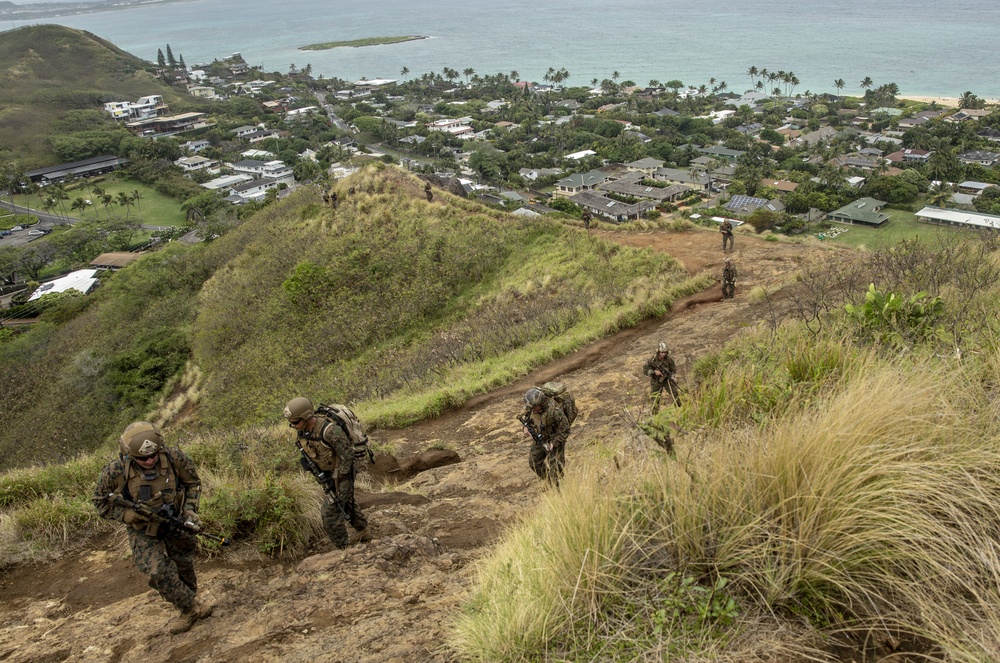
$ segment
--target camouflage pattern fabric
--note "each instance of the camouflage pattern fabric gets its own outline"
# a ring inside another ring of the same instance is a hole
[[[349,540],[341,508],[349,516],[351,525],[356,531],[361,531],[368,527],[368,522],[361,510],[354,497],[354,472],[348,476],[339,478],[337,482],[337,494],[339,498],[340,508],[334,502],[333,494],[328,494],[321,508],[322,523],[332,543],[338,548],[342,549],[347,547]]]
[[[728,244],[728,251],[733,249],[734,238],[733,225],[727,220],[720,225],[720,233],[722,234],[723,242],[723,248],[724,252],[727,251],[727,242]]]
[[[367,527],[368,523],[354,497],[354,487],[356,472],[354,464],[355,460],[353,442],[336,423],[322,416],[316,416],[316,421],[314,425],[299,431],[298,436],[306,453],[317,463],[321,470],[333,472],[336,479],[337,494],[341,509],[334,502],[335,496],[328,494],[321,508],[321,515],[324,528],[336,548],[345,548],[348,544],[348,537],[341,507],[349,516],[352,527],[360,532]]]
[[[533,411],[529,414],[533,424],[542,437],[543,444],[534,441],[529,451],[529,467],[541,478],[557,486],[563,474],[565,465],[565,446],[570,430],[570,424],[561,406],[552,398],[546,398],[539,414]],[[549,445],[551,449],[547,450],[544,445]]]
[[[730,263],[724,267],[722,289],[724,299],[733,298],[735,291],[735,284],[737,277],[736,267]]]
[[[149,576],[149,585],[153,588],[167,601],[183,612],[189,609],[194,601],[197,588],[197,580],[194,565],[194,557],[197,545],[195,536],[182,531],[169,529],[165,533],[162,525],[158,536],[149,536],[143,531],[132,528],[128,528],[128,537],[134,562],[139,571]]]
[[[654,414],[658,412],[663,390],[670,392],[675,404],[680,404],[679,389],[674,376],[676,372],[676,364],[673,358],[667,353],[660,357],[660,353],[656,353],[644,364],[643,373],[650,379],[650,397]],[[659,376],[655,375],[657,371],[661,372]]]
[[[151,524],[138,519],[127,528],[134,563],[141,572],[149,576],[149,584],[166,600],[182,611],[192,607],[197,587],[194,558],[197,542],[194,535],[162,525]],[[123,522],[127,508],[110,503],[107,496],[124,489],[129,459],[117,458],[104,467],[97,484],[92,500],[102,518]],[[175,474],[179,506],[185,511],[197,512],[201,491],[201,484],[193,461],[177,447],[160,452],[169,455],[171,471]],[[134,500],[134,496],[125,496]]]

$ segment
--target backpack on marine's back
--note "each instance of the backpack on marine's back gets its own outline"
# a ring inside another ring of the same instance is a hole
[[[374,456],[370,448],[369,440],[357,415],[347,406],[336,404],[321,404],[314,409],[317,414],[324,416],[341,428],[353,444],[355,460],[359,460],[367,456],[370,462],[374,463]]]
[[[552,381],[542,385],[539,389],[548,396],[552,398],[561,406],[566,417],[571,425],[577,416],[578,412],[574,398],[563,383]]]

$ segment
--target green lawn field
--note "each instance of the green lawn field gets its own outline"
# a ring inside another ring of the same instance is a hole
[[[109,175],[71,183],[66,189],[69,199],[63,202],[65,209],[55,208],[52,213],[64,213],[73,218],[87,220],[107,217],[109,212],[114,215],[123,215],[127,212],[116,204],[106,208],[93,198],[92,188],[99,186],[116,199],[121,191],[129,194],[137,190],[140,194],[138,204],[133,204],[127,211],[131,218],[138,216],[145,225],[158,226],[178,226],[184,223],[186,215],[180,208],[181,202],[159,193],[149,186],[136,181],[119,179],[113,175]],[[38,194],[13,196],[16,204],[44,211],[38,195],[44,196],[46,190],[42,189]],[[71,204],[79,197],[93,201],[82,213],[78,210],[71,210]]]
[[[835,237],[825,240],[857,247],[863,246],[870,249],[887,245],[895,244],[904,239],[912,239],[918,237],[929,239],[942,235],[952,235],[971,232],[965,229],[955,228],[922,222],[911,212],[887,208],[883,210],[890,216],[889,222],[880,227],[875,228],[864,226],[833,223],[831,230],[840,229],[848,229]],[[829,232],[821,232],[821,234],[832,234]]]

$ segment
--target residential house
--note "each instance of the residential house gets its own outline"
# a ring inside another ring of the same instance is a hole
[[[210,86],[200,85],[188,85],[188,92],[191,96],[208,99],[215,99],[217,95],[215,88]]]
[[[628,172],[640,172],[651,176],[653,172],[664,165],[664,161],[650,157],[647,157],[625,164]]]
[[[832,160],[833,163],[841,167],[856,168],[864,170],[873,170],[877,168],[880,162],[880,158],[865,156],[855,152],[851,154],[839,156]]]
[[[294,183],[294,177],[292,168],[288,166],[281,160],[263,161],[247,159],[229,164],[234,172],[245,174],[260,178],[268,178],[273,180],[277,183],[285,183],[289,184]]]
[[[180,167],[186,172],[194,172],[203,170],[207,172],[218,173],[219,161],[201,156],[191,156],[189,157],[182,157],[174,161],[174,164]]]
[[[267,194],[268,190],[278,187],[280,183],[270,178],[260,178],[230,187],[230,195],[225,199],[235,204],[243,204],[250,201],[263,199]]]
[[[956,188],[958,192],[975,196],[979,195],[987,188],[991,186],[998,186],[994,184],[973,181],[964,181],[959,183]]]
[[[42,284],[34,291],[27,301],[29,302],[37,300],[47,294],[64,292],[68,290],[75,290],[84,294],[89,294],[98,284],[97,269],[85,269],[72,272],[64,276]]]
[[[625,222],[631,219],[637,219],[647,211],[655,209],[656,204],[650,201],[642,200],[634,204],[624,203],[604,196],[592,191],[583,191],[569,197],[569,200],[583,209],[589,210],[593,216],[604,218],[617,223]]]
[[[653,114],[662,117],[676,117],[681,114],[677,111],[673,110],[669,108],[663,108],[653,112]]]
[[[210,142],[206,140],[192,140],[181,144],[181,148],[190,153],[197,153],[209,147],[210,146]]]
[[[447,118],[436,120],[425,125],[430,131],[438,131],[458,137],[474,133],[474,129],[470,125],[472,118],[468,117],[460,118]]]
[[[140,120],[155,117],[167,111],[168,107],[164,102],[161,95],[149,95],[139,98],[138,102],[109,102],[104,104],[104,108],[115,120]]]
[[[243,125],[232,130],[236,138],[241,138],[254,132],[259,130],[261,127],[248,125]]]
[[[771,187],[778,191],[781,194],[793,192],[797,189],[799,185],[798,183],[784,180],[764,179],[760,180],[763,187]]]
[[[587,157],[596,155],[596,152],[588,149],[569,154],[564,157],[565,159],[574,160],[579,160],[583,159]]]
[[[258,143],[268,139],[280,137],[280,133],[276,130],[262,129],[257,130],[244,135],[241,139],[245,140],[250,144]]]
[[[926,163],[933,153],[931,151],[914,149],[905,149],[891,153],[884,158],[890,162],[896,164],[919,164]]]
[[[248,174],[235,174],[222,176],[201,184],[202,187],[212,190],[227,190],[237,185],[254,180],[254,177]]]
[[[378,79],[368,80],[362,79],[354,83],[354,91],[363,94],[369,94],[384,89],[397,83],[397,80],[393,79]]]
[[[889,218],[887,214],[880,212],[886,203],[869,197],[865,197],[854,201],[828,214],[827,219],[840,223],[866,225],[876,227],[885,223]]]
[[[734,163],[747,152],[727,148],[717,145],[712,146],[703,147],[698,149],[700,153],[710,157],[713,157],[729,161]]]
[[[125,127],[138,135],[143,136],[163,135],[180,133],[214,126],[214,121],[204,120],[205,113],[197,112],[190,112],[171,116],[153,117],[126,123]]]
[[[970,109],[961,109],[955,113],[944,118],[945,121],[956,123],[968,120],[976,120],[990,115],[992,111],[984,109]]]
[[[960,210],[944,209],[933,207],[925,207],[916,213],[917,217],[924,221],[954,226],[960,226],[976,228],[987,228],[1000,231],[1000,216],[982,214]]]
[[[108,252],[98,256],[89,263],[91,267],[98,270],[105,269],[103,270],[116,271],[124,267],[142,256],[146,252]]]
[[[664,181],[673,184],[682,184],[703,193],[707,193],[709,189],[710,180],[707,174],[700,173],[687,170],[667,168],[659,168],[653,174],[653,179],[660,181]]]
[[[777,199],[770,200],[763,198],[744,195],[734,195],[726,204],[723,208],[739,216],[748,216],[757,210],[762,208],[774,212],[780,212],[784,211],[785,207],[781,201]]]
[[[825,141],[829,141],[838,135],[839,130],[833,127],[827,126],[823,126],[815,131],[799,136],[793,143],[798,144],[813,146]]]
[[[518,216],[531,217],[537,217],[546,214],[555,212],[558,210],[536,203],[527,203],[511,213]]]
[[[607,174],[599,170],[595,170],[585,173],[575,173],[556,182],[555,187],[554,195],[569,196],[588,190],[593,189],[602,184],[610,179]]]
[[[962,153],[958,155],[958,159],[961,163],[968,164],[976,164],[988,167],[994,166],[1000,159],[1000,153],[991,152],[987,151],[971,150]]]
[[[976,133],[980,137],[993,142],[1000,142],[1000,130],[996,129],[992,127],[987,127]]]
[[[684,196],[692,189],[688,186],[683,184],[675,184],[664,187],[647,185],[642,183],[648,176],[640,170],[626,174],[619,179],[606,182],[596,186],[596,190],[607,191],[636,198],[651,200],[658,203],[667,202],[672,202]]]
[[[524,179],[534,181],[540,178],[555,176],[560,174],[563,170],[556,168],[520,168],[518,174]]]

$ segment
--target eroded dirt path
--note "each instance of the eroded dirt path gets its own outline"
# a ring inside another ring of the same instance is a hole
[[[472,564],[509,523],[532,509],[543,487],[527,466],[528,442],[515,419],[526,387],[552,379],[564,381],[575,394],[580,411],[567,447],[568,473],[593,440],[618,440],[645,406],[647,383],[640,369],[659,341],[667,340],[678,363],[682,388],[695,359],[756,321],[759,312],[747,296],[755,286],[780,284],[802,263],[820,258],[829,247],[763,241],[753,236],[737,235],[734,257],[740,275],[735,300],[722,302],[720,285],[676,303],[670,314],[596,343],[548,365],[512,385],[474,399],[460,408],[403,430],[376,431],[372,438],[392,445],[401,460],[434,447],[458,452],[459,462],[420,472],[405,482],[381,488],[370,480],[358,497],[372,525],[375,539],[342,552],[324,546],[297,563],[278,563],[248,554],[245,562],[200,562],[199,584],[216,602],[215,614],[180,636],[160,635],[173,614],[125,557],[124,534],[118,532],[89,550],[40,568],[23,568],[0,576],[0,662],[283,661],[404,662],[453,660],[443,645],[450,616],[459,608],[473,582]],[[624,234],[601,232],[607,239],[632,246],[646,246],[672,254],[694,274],[707,268],[721,274],[723,256],[719,233],[697,230],[684,233]],[[381,460],[375,474],[387,468]]]

